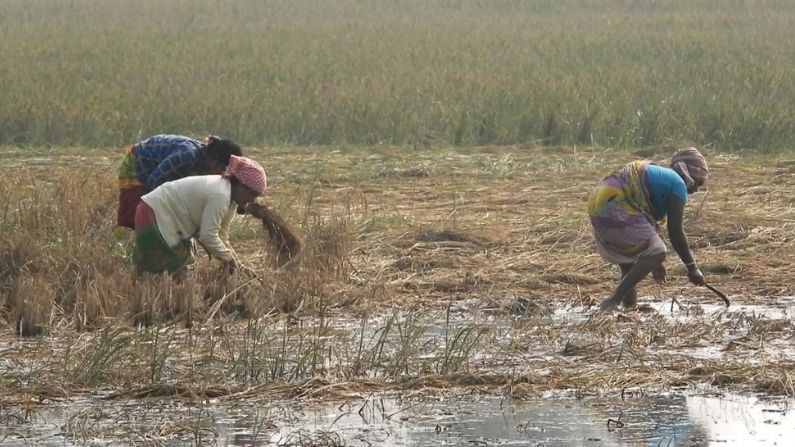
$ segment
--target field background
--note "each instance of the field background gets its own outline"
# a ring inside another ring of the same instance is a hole
[[[627,397],[699,387],[748,394],[795,397],[795,289],[795,163],[793,159],[795,78],[795,1],[467,0],[1,0],[0,15],[0,442],[118,443],[148,445],[205,445],[221,438],[218,415],[239,409],[250,440],[268,439],[279,426],[301,430],[280,402],[309,407],[316,400],[346,401],[361,409],[380,396],[498,396],[507,400],[562,393],[575,397],[611,396],[619,420]],[[291,269],[278,269],[257,219],[236,219],[230,238],[243,263],[265,279],[220,274],[217,263],[201,255],[187,283],[175,284],[167,277],[135,279],[127,240],[114,238],[116,171],[123,148],[142,137],[167,132],[201,137],[210,132],[236,140],[268,170],[267,203],[305,235],[305,250]],[[664,286],[642,281],[638,310],[598,313],[594,307],[613,290],[619,272],[596,254],[585,210],[587,196],[603,176],[631,160],[648,157],[664,165],[676,148],[693,144],[705,151],[711,167],[709,184],[687,204],[685,232],[705,277],[729,295],[732,305],[726,310],[711,292],[688,284],[684,267],[672,252],[666,262],[671,282]],[[320,432],[288,445],[345,445]],[[626,439],[642,439],[627,419]]]
[[[558,144],[621,147],[690,143],[720,150],[747,148],[765,150],[791,149],[795,130],[792,118],[795,94],[795,2],[782,0],[604,1],[513,0],[497,1],[465,0],[4,0],[0,5],[0,145],[120,147],[153,133],[220,134],[250,145],[399,145],[417,147],[453,145]]]

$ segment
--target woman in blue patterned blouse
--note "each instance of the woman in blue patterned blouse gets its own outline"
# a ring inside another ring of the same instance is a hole
[[[134,229],[134,217],[136,208],[143,195],[153,190],[163,183],[194,175],[221,174],[228,164],[231,155],[242,156],[242,151],[239,145],[233,141],[209,135],[203,143],[188,137],[176,135],[156,135],[133,144],[124,158],[119,169],[119,204],[117,216],[117,225]]]

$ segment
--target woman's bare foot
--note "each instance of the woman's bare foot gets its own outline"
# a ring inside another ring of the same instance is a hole
[[[606,299],[601,302],[599,307],[600,311],[608,311],[617,306],[621,303],[621,300],[615,298],[614,294],[613,296],[610,297]]]
[[[628,309],[633,308],[637,306],[637,291],[633,288],[624,296],[621,303],[623,307]]]

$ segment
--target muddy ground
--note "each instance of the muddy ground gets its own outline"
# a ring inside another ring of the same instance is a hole
[[[795,161],[790,154],[726,153],[705,149],[712,169],[706,190],[693,196],[686,210],[685,232],[706,279],[726,293],[732,304],[727,310],[712,292],[688,284],[683,266],[673,253],[666,262],[670,283],[660,287],[648,279],[641,283],[638,309],[599,314],[597,305],[614,288],[619,272],[596,254],[585,212],[587,196],[603,176],[635,158],[651,158],[663,164],[673,149],[659,148],[638,153],[591,148],[490,147],[466,149],[374,148],[370,149],[268,148],[249,151],[269,171],[269,204],[309,234],[311,225],[329,217],[344,220],[351,239],[344,257],[346,276],[329,283],[324,305],[300,306],[292,314],[270,313],[252,325],[272,332],[268,342],[282,341],[288,348],[257,360],[281,359],[281,366],[241,367],[239,351],[224,356],[215,351],[220,334],[243,345],[254,338],[251,320],[224,315],[191,327],[163,322],[156,328],[179,354],[168,354],[154,377],[152,362],[119,362],[118,369],[108,366],[96,382],[59,373],[57,359],[64,359],[64,346],[96,346],[112,337],[99,331],[78,331],[65,322],[40,338],[19,340],[9,322],[0,339],[6,427],[25,424],[24,408],[45,408],[75,399],[159,399],[194,402],[210,397],[227,403],[254,398],[344,400],[381,393],[417,396],[480,395],[526,399],[556,390],[574,396],[620,395],[706,386],[733,392],[771,396],[794,396],[795,294],[791,285],[795,268]],[[119,157],[109,150],[4,150],[1,172],[10,183],[29,182],[32,174],[43,183],[60,175],[113,177]],[[267,277],[273,269],[255,222],[239,223],[232,242],[247,264]],[[128,336],[150,344],[152,331],[120,320],[107,324]],[[322,359],[322,367],[306,368],[298,353],[307,341]],[[59,434],[80,445],[80,437],[63,428]],[[149,365],[149,372],[130,373],[130,365]]]

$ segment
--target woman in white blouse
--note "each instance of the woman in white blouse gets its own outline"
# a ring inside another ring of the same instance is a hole
[[[223,174],[186,177],[163,184],[144,196],[135,213],[135,225],[134,260],[137,274],[141,275],[145,273],[156,274],[168,272],[176,276],[184,275],[186,266],[192,261],[192,239],[196,239],[208,252],[211,256],[220,260],[233,272],[239,265],[228,239],[228,228],[237,207],[244,207],[265,192],[267,184],[266,175],[262,166],[252,159],[233,155]]]

